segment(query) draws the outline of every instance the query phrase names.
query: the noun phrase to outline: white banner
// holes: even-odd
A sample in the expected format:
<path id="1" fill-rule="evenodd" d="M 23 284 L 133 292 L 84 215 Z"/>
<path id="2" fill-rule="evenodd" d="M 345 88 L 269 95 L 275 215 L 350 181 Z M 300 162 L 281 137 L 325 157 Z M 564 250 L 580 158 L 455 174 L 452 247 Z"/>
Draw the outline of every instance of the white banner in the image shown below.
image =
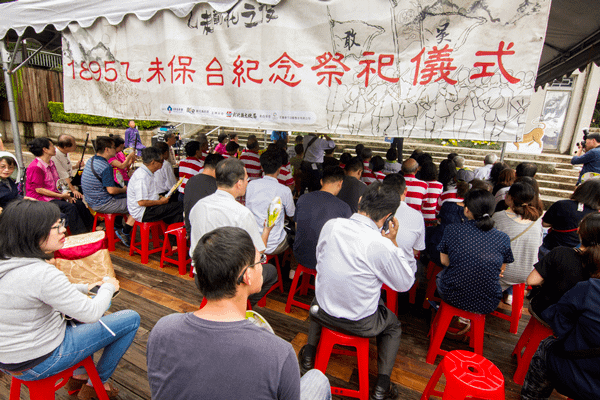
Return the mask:
<path id="1" fill-rule="evenodd" d="M 128 16 L 116 27 L 101 19 L 86 30 L 73 23 L 63 35 L 65 111 L 116 117 L 270 129 L 368 135 L 508 141 L 518 141 L 522 135 L 546 29 L 551 0 L 530 1 L 510 0 L 488 2 L 460 0 L 449 2 L 430 0 L 340 0 L 325 2 L 310 0 L 284 0 L 278 6 L 262 5 L 252 0 L 242 0 L 229 12 L 219 13 L 206 4 L 199 4 L 187 18 L 178 18 L 169 11 L 160 12 L 149 21 L 141 22 L 134 16 Z"/>

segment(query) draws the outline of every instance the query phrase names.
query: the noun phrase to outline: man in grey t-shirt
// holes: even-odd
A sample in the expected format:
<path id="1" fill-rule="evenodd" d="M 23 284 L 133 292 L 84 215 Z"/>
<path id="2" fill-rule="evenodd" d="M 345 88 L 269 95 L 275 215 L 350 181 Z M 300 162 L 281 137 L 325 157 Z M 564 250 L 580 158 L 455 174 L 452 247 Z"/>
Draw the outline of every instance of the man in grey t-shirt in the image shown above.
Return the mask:
<path id="1" fill-rule="evenodd" d="M 207 304 L 199 310 L 192 313 L 171 315 L 161 318 L 150 333 L 147 348 L 147 370 L 153 400 L 208 399 L 214 400 L 251 398 L 292 400 L 305 399 L 331 399 L 329 381 L 320 371 L 311 370 L 301 379 L 297 360 L 291 344 L 246 319 L 246 307 L 248 296 L 261 290 L 262 284 L 262 272 L 261 255 L 256 249 L 249 234 L 245 230 L 235 227 L 223 227 L 204 234 L 194 249 L 193 258 L 197 271 L 196 284 L 207 300 Z"/>

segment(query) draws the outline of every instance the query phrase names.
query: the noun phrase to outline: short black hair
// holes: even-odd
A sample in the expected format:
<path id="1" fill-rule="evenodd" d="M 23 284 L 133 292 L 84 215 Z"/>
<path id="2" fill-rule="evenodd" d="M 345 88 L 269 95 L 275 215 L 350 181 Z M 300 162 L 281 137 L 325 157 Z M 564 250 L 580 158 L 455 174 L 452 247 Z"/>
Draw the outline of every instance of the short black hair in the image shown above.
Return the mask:
<path id="1" fill-rule="evenodd" d="M 62 134 L 58 137 L 57 143 L 57 147 L 64 149 L 65 148 L 70 147 L 75 144 L 75 140 L 72 135 Z"/>
<path id="2" fill-rule="evenodd" d="M 225 187 L 230 188 L 234 186 L 238 181 L 245 178 L 245 168 L 243 162 L 236 158 L 230 157 L 232 158 L 225 159 L 219 162 L 216 167 L 215 172 L 216 182 L 218 187 Z"/>
<path id="3" fill-rule="evenodd" d="M 247 139 L 246 145 L 247 149 L 252 150 L 254 150 L 259 148 L 259 143 L 257 138 L 256 135 L 249 135 Z"/>
<path id="4" fill-rule="evenodd" d="M 386 159 L 389 161 L 393 161 L 397 160 L 398 156 L 398 153 L 396 148 L 392 147 L 388 149 L 386 153 Z"/>
<path id="5" fill-rule="evenodd" d="M 169 152 L 169 145 L 165 142 L 157 142 L 155 145 L 155 147 L 159 149 L 162 155 L 163 154 L 166 152 Z"/>
<path id="6" fill-rule="evenodd" d="M 303 136 L 301 135 L 297 135 L 295 139 L 295 143 L 300 144 L 304 143 L 303 142 Z"/>
<path id="7" fill-rule="evenodd" d="M 498 161 L 494 163 L 491 169 L 490 174 L 490 180 L 492 183 L 494 185 L 498 183 L 500 173 L 504 170 L 510 168 L 506 163 Z"/>
<path id="8" fill-rule="evenodd" d="M 236 138 L 237 137 L 237 133 L 229 133 L 229 140 L 232 140 Z"/>
<path id="9" fill-rule="evenodd" d="M 356 156 L 362 159 L 362 151 L 364 148 L 365 147 L 364 144 L 360 143 L 355 146 L 355 150 Z"/>
<path id="10" fill-rule="evenodd" d="M 428 182 L 432 181 L 436 181 L 438 177 L 438 169 L 436 165 L 431 161 L 425 161 L 421 166 L 421 168 L 419 172 L 419 179 Z"/>
<path id="11" fill-rule="evenodd" d="M 220 133 L 218 136 L 218 142 L 221 143 L 222 143 L 228 138 L 228 134 L 226 133 Z"/>
<path id="12" fill-rule="evenodd" d="M 455 183 L 455 179 L 457 174 L 456 167 L 453 161 L 448 159 L 446 159 L 441 161 L 439 166 L 438 181 L 443 184 L 444 190 L 448 190 L 450 186 L 451 186 Z"/>
<path id="13" fill-rule="evenodd" d="M 400 194 L 401 195 L 403 195 L 406 189 L 406 183 L 405 179 L 403 175 L 399 173 L 393 173 L 388 175 L 384 178 L 383 183 L 384 185 L 388 185 L 396 189 Z"/>
<path id="14" fill-rule="evenodd" d="M 454 158 L 458 156 L 458 153 L 452 152 L 447 155 L 447 159 L 452 161 Z"/>
<path id="15" fill-rule="evenodd" d="M 102 153 L 108 148 L 112 148 L 114 145 L 116 148 L 115 141 L 112 137 L 102 136 L 101 136 L 96 138 L 96 152 L 98 153 Z"/>
<path id="16" fill-rule="evenodd" d="M 194 157 L 200 149 L 200 143 L 197 141 L 191 141 L 185 144 L 185 148 L 186 156 L 189 157 Z"/>
<path id="17" fill-rule="evenodd" d="M 385 162 L 381 156 L 377 155 L 371 158 L 370 163 L 370 167 L 373 172 L 378 172 L 382 170 L 385 166 Z"/>
<path id="18" fill-rule="evenodd" d="M 224 159 L 224 158 L 221 154 L 215 153 L 211 153 L 206 156 L 204 164 L 204 168 L 215 169 L 217 165 L 220 161 Z"/>
<path id="19" fill-rule="evenodd" d="M 364 212 L 366 215 L 374 221 L 378 221 L 390 214 L 395 214 L 396 211 L 400 203 L 400 194 L 397 189 L 389 185 L 384 185 L 380 182 L 373 182 L 364 192 L 358 205 L 358 211 Z"/>
<path id="20" fill-rule="evenodd" d="M 304 147 L 302 143 L 301 143 L 294 145 L 294 150 L 296 155 L 301 155 L 304 151 Z"/>
<path id="21" fill-rule="evenodd" d="M 145 165 L 149 165 L 152 161 L 163 162 L 162 152 L 157 148 L 155 147 L 147 147 L 143 149 L 142 150 L 142 161 Z"/>
<path id="22" fill-rule="evenodd" d="M 600 210 L 600 180 L 596 179 L 590 179 L 585 181 L 578 186 L 570 197 L 571 200 L 582 203 L 587 206 L 595 210 Z"/>
<path id="23" fill-rule="evenodd" d="M 364 165 L 362 161 L 359 157 L 352 157 L 345 165 L 345 171 L 350 172 L 364 171 Z"/>
<path id="24" fill-rule="evenodd" d="M 489 191 L 481 189 L 476 189 L 474 190 L 470 190 L 466 195 L 464 201 L 465 206 L 473 215 L 477 227 L 484 231 L 490 231 L 494 226 L 494 220 L 491 218 L 494 212 L 496 204 L 495 197 Z"/>
<path id="25" fill-rule="evenodd" d="M 328 149 L 327 148 L 324 152 L 325 154 L 330 155 L 334 154 L 335 150 L 335 146 L 334 148 Z"/>
<path id="26" fill-rule="evenodd" d="M 537 167 L 538 166 L 533 163 L 527 162 L 522 162 L 517 165 L 515 169 L 515 173 L 517 177 L 522 177 L 526 176 L 529 177 L 534 178 L 537 172 Z"/>
<path id="27" fill-rule="evenodd" d="M 237 152 L 240 146 L 239 145 L 239 144 L 233 141 L 230 141 L 225 147 L 227 153 L 230 153 Z"/>
<path id="28" fill-rule="evenodd" d="M 24 199 L 22 200 L 14 200 L 7 205 L 0 217 L 0 255 L 0 259 L 5 260 L 14 257 L 49 259 L 53 258 L 53 254 L 47 254 L 41 249 L 40 245 L 49 235 L 52 227 L 60 217 L 60 210 L 55 203 Z"/>
<path id="29" fill-rule="evenodd" d="M 34 156 L 39 157 L 43 155 L 43 149 L 49 149 L 51 144 L 53 144 L 52 140 L 46 137 L 37 137 L 29 142 L 28 145 L 29 150 Z"/>
<path id="30" fill-rule="evenodd" d="M 171 137 L 175 137 L 175 133 L 171 131 L 166 133 L 163 136 L 163 138 L 165 142 L 171 138 Z"/>
<path id="31" fill-rule="evenodd" d="M 341 163 L 345 165 L 352 159 L 352 155 L 350 154 L 351 153 L 345 152 L 340 155 L 340 163 Z"/>
<path id="32" fill-rule="evenodd" d="M 372 157 L 372 149 L 370 148 L 364 147 L 361 152 L 360 156 L 363 161 Z"/>
<path id="33" fill-rule="evenodd" d="M 270 149 L 264 152 L 260 157 L 260 162 L 263 172 L 268 175 L 273 174 L 283 165 L 282 160 L 281 154 L 279 149 Z"/>
<path id="34" fill-rule="evenodd" d="M 238 227 L 221 227 L 207 233 L 201 237 L 193 252 L 193 262 L 196 269 L 195 281 L 203 296 L 208 300 L 217 300 L 235 297 L 238 285 L 237 281 L 239 276 L 246 267 L 254 264 L 256 250 L 250 236 L 245 230 Z"/>
<path id="35" fill-rule="evenodd" d="M 322 180 L 323 184 L 332 183 L 343 181 L 345 175 L 344 171 L 341 167 L 337 166 L 329 166 L 323 169 L 323 176 Z"/>
<path id="36" fill-rule="evenodd" d="M 119 135 L 111 135 L 110 138 L 113 139 L 115 147 L 115 148 L 125 144 L 123 137 L 122 139 Z"/>

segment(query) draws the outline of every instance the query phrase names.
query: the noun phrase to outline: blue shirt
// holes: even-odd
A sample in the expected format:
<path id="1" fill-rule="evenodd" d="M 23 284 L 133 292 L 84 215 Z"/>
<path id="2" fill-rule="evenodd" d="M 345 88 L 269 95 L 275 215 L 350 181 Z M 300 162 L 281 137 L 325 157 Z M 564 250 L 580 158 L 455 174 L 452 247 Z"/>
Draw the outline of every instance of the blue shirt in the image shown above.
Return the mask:
<path id="1" fill-rule="evenodd" d="M 105 158 L 97 155 L 96 155 L 89 160 L 88 160 L 83 170 L 81 182 L 83 193 L 90 208 L 101 207 L 114 197 L 105 189 L 108 187 L 118 187 L 118 186 L 113 177 L 113 169 Z M 99 180 L 92 171 L 92 160 L 93 162 L 94 170 L 100 178 Z"/>
<path id="2" fill-rule="evenodd" d="M 591 172 L 600 173 L 600 146 L 590 150 L 586 152 L 580 156 L 573 156 L 570 163 L 574 165 L 579 164 L 584 164 L 580 172 L 579 178 L 577 183 L 581 183 L 581 176 L 587 172 Z"/>
<path id="3" fill-rule="evenodd" d="M 476 227 L 476 221 L 470 220 L 463 223 L 449 225 L 445 228 L 443 236 L 438 248 L 440 252 L 449 255 L 450 264 L 438 275 L 437 284 L 442 299 L 449 304 L 460 309 L 475 313 L 486 314 L 495 310 L 502 296 L 502 292 L 499 280 L 502 264 L 514 261 L 511 249 L 509 236 L 494 228 L 488 231 L 484 231 Z"/>
<path id="4" fill-rule="evenodd" d="M 348 218 L 353 215 L 349 205 L 326 191 L 316 191 L 310 193 L 304 194 L 299 198 L 296 207 L 295 221 L 297 222 L 296 234 L 294 242 L 294 254 L 298 262 L 305 267 L 315 269 L 317 264 L 316 253 L 317 244 L 321 230 L 327 221 L 334 218 Z"/>

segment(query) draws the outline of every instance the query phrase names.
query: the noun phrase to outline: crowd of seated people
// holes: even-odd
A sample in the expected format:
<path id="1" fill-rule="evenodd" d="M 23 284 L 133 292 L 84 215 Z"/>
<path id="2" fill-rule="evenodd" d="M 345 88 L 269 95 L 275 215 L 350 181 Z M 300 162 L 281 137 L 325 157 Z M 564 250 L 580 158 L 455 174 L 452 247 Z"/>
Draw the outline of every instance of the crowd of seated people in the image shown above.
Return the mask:
<path id="1" fill-rule="evenodd" d="M 529 399 L 557 388 L 562 393 L 597 393 L 600 383 L 592 371 L 599 366 L 598 346 L 600 290 L 598 266 L 600 261 L 600 180 L 587 180 L 577 187 L 570 199 L 558 201 L 544 214 L 533 163 L 520 163 L 514 170 L 491 155 L 485 157 L 484 166 L 470 172 L 463 157 L 454 153 L 437 165 L 430 154 L 418 150 L 402 161 L 391 150 L 386 162 L 367 147 L 357 146 L 357 157 L 345 152 L 337 161 L 333 139 L 309 134 L 292 147 L 295 158 L 289 159 L 287 133 L 274 131 L 273 142 L 262 152 L 257 138 L 251 135 L 241 153 L 236 139 L 220 135 L 218 148 L 211 152 L 205 135 L 185 146 L 187 158 L 180 163 L 179 176 L 185 180 L 178 193 L 165 197 L 176 180 L 167 143 L 141 149 L 141 164 L 130 177 L 129 169 L 137 155 L 117 157 L 124 143 L 117 137 L 97 137 L 95 155 L 84 165 L 80 192 L 64 174 L 69 192 L 57 190 L 58 162 L 74 169 L 62 159 L 74 150 L 74 138 L 59 137 L 58 152 L 49 138 L 37 138 L 28 145 L 37 158 L 27 169 L 26 196 L 20 195 L 12 177 L 17 162 L 10 153 L 0 153 L 0 207 L 22 206 L 33 199 L 56 204 L 59 236 L 66 224 L 74 235 L 91 230 L 90 211 L 125 215 L 116 232 L 126 245 L 134 222 L 164 221 L 168 224 L 186 221 L 197 285 L 209 303 L 196 313 L 162 318 L 151 334 L 148 346 L 148 373 L 154 398 L 171 398 L 173 379 L 167 379 L 169 371 L 193 369 L 173 353 L 165 354 L 164 341 L 176 335 L 185 341 L 196 336 L 204 338 L 194 367 L 202 365 L 205 351 L 221 354 L 219 331 L 227 325 L 231 343 L 245 343 L 264 334 L 244 328 L 246 300 L 255 306 L 278 280 L 276 267 L 264 262 L 264 255 L 294 254 L 289 278 L 298 263 L 317 271 L 315 297 L 311 307 L 308 343 L 299 354 L 300 372 L 312 369 L 322 326 L 364 337 L 377 337 L 379 355 L 376 384 L 371 393 L 371 399 L 396 398 L 397 389 L 390 379 L 400 339 L 400 323 L 379 299 L 382 284 L 400 293 L 410 290 L 418 273 L 431 261 L 443 269 L 434 279 L 439 297 L 446 303 L 469 312 L 486 314 L 496 310 L 502 300 L 510 305 L 512 285 L 524 283 L 532 286 L 531 312 L 555 330 L 556 338 L 542 342 L 523 387 L 523 398 Z M 227 364 L 225 357 L 218 368 L 253 372 L 259 380 L 274 367 L 282 379 L 272 382 L 279 398 L 309 398 L 295 358 L 286 343 L 274 338 L 266 359 L 256 358 L 267 367 L 261 372 L 250 363 Z M 38 352 L 24 360 L 12 358 L 0 339 L 0 369 L 10 372 L 37 358 Z M 211 396 L 226 385 L 189 388 L 194 396 Z M 267 223 L 269 207 L 277 197 L 283 209 L 272 224 Z M 222 393 L 233 398 L 244 388 L 233 386 Z M 558 383 L 555 378 L 564 367 L 570 369 L 565 380 Z M 297 176 L 308 181 L 299 186 L 293 182 Z M 181 381 L 189 381 L 194 375 L 181 374 Z M 228 308 L 231 319 L 223 319 L 223 309 Z M 552 228 L 544 239 L 543 227 Z M 301 158 L 308 151 L 312 159 Z M 110 374 L 101 374 L 104 383 Z"/>

